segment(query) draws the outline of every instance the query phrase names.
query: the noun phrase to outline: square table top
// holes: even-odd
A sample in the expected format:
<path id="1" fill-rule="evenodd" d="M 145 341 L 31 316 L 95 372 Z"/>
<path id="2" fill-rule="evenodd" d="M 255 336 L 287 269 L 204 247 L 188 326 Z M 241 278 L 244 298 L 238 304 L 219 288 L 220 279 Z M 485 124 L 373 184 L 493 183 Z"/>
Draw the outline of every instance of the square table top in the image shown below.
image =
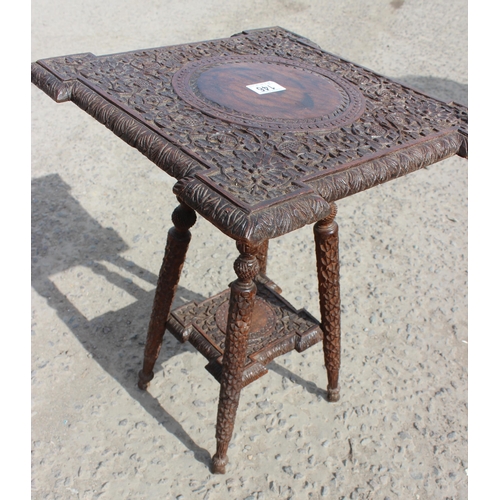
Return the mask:
<path id="1" fill-rule="evenodd" d="M 229 38 L 101 56 L 86 53 L 40 60 L 32 64 L 32 82 L 58 102 L 72 101 L 177 180 L 173 193 L 233 239 L 257 242 L 276 237 L 326 217 L 330 212 L 330 203 L 439 161 L 455 154 L 467 157 L 467 108 L 459 104 L 442 102 L 327 52 L 305 38 L 279 27 L 242 32 Z"/>

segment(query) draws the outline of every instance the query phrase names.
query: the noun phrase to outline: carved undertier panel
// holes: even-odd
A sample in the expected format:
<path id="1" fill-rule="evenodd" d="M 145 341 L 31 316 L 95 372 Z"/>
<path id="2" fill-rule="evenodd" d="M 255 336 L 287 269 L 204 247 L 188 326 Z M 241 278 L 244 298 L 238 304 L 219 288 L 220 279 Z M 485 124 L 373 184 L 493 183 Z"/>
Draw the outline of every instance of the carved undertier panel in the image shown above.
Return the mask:
<path id="1" fill-rule="evenodd" d="M 455 103 L 446 104 L 324 51 L 309 41 L 280 27 L 241 33 L 231 38 L 96 57 L 89 53 L 42 60 L 32 65 L 32 82 L 58 102 L 70 99 L 179 181 L 176 192 L 185 202 L 232 237 L 258 241 L 275 237 L 324 217 L 324 206 L 317 198 L 330 202 L 434 163 L 454 154 L 467 156 L 467 108 Z"/>
<path id="2" fill-rule="evenodd" d="M 322 340 L 323 335 L 318 321 L 305 310 L 298 311 L 281 296 L 264 283 L 267 279 L 258 277 L 257 282 L 257 295 L 248 340 L 247 355 L 243 375 L 243 387 L 267 373 L 266 365 L 273 359 L 294 349 L 300 352 Z M 225 331 L 227 323 L 230 290 L 228 289 L 200 303 L 191 302 L 172 311 L 167 324 L 167 329 L 181 342 L 189 341 L 209 362 L 206 368 L 219 382 L 222 369 L 222 359 L 225 343 Z"/>

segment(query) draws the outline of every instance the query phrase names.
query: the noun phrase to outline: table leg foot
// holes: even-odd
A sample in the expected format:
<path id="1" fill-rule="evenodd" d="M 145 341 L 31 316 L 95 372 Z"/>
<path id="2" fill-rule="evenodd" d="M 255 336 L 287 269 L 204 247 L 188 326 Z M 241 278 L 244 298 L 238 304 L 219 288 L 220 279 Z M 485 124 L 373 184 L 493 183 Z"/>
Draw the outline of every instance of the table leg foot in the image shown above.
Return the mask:
<path id="1" fill-rule="evenodd" d="M 217 457 L 215 454 L 212 458 L 212 466 L 211 470 L 213 474 L 225 474 L 226 472 L 226 466 L 228 462 L 227 456 L 222 458 Z"/>
<path id="2" fill-rule="evenodd" d="M 150 374 L 145 374 L 141 369 L 138 375 L 138 387 L 142 390 L 146 390 L 148 387 L 150 382 L 153 378 L 154 376 L 153 372 L 148 373 Z"/>
<path id="3" fill-rule="evenodd" d="M 189 207 L 181 202 L 171 215 L 174 226 L 169 230 L 163 263 L 159 274 L 152 312 L 148 329 L 146 344 L 144 354 L 143 368 L 139 373 L 139 379 L 138 384 L 139 388 L 145 390 L 154 376 L 153 369 L 160 351 L 168 317 L 180 277 L 191 236 L 189 228 L 193 226 L 196 220 L 196 213 Z"/>
<path id="4" fill-rule="evenodd" d="M 337 212 L 336 206 L 332 203 L 332 211 L 329 216 L 315 224 L 314 228 L 319 288 L 319 292 L 321 319 L 321 324 L 324 336 L 323 341 L 323 348 L 328 380 L 327 398 L 331 403 L 339 400 L 340 394 L 338 386 L 341 354 L 340 303 L 339 262 L 338 226 L 334 219 Z"/>
<path id="5" fill-rule="evenodd" d="M 338 402 L 340 399 L 340 388 L 338 387 L 333 389 L 329 388 L 328 387 L 327 394 L 327 401 L 330 402 Z"/>

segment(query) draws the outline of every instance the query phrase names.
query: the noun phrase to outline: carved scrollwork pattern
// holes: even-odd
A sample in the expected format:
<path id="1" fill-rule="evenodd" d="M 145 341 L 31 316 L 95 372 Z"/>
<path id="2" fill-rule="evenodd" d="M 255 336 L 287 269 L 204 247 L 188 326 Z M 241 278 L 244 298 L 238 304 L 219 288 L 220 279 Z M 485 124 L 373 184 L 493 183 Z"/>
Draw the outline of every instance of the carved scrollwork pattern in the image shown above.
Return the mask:
<path id="1" fill-rule="evenodd" d="M 340 366 L 341 352 L 340 301 L 339 265 L 338 234 L 338 225 L 334 220 L 337 210 L 336 206 L 332 203 L 332 212 L 328 217 L 316 223 L 314 227 L 320 302 L 321 324 L 324 335 L 323 344 L 324 356 L 328 379 L 327 395 L 328 401 L 338 401 L 340 397 L 339 387 L 338 383 Z"/>
<path id="2" fill-rule="evenodd" d="M 455 103 L 446 104 L 324 51 L 308 40 L 280 28 L 246 32 L 226 39 L 98 57 L 88 54 L 42 60 L 32 66 L 32 81 L 54 98 L 62 100 L 71 99 L 127 142 L 138 149 L 168 173 L 188 184 L 195 178 L 205 189 L 178 191 L 184 201 L 235 239 L 242 237 L 256 242 L 274 237 L 325 217 L 323 207 L 316 203 L 319 212 L 310 204 L 299 203 L 307 193 L 321 196 L 329 202 L 423 167 L 454 154 L 467 155 L 467 108 Z M 181 98 L 176 92 L 172 83 L 174 75 L 187 65 L 204 58 L 277 58 L 321 72 L 334 73 L 338 79 L 355 87 L 364 97 L 364 112 L 351 123 L 301 126 L 298 121 L 296 130 L 275 130 L 231 123 L 229 109 L 227 121 L 204 113 Z M 210 203 L 211 193 L 215 193 L 221 203 Z M 282 223 L 281 217 L 284 212 L 288 214 Z M 277 206 L 287 207 L 282 211 L 276 210 Z M 269 225 L 264 231 L 261 222 Z"/>
<path id="3" fill-rule="evenodd" d="M 269 314 L 269 322 L 261 323 L 257 329 L 252 328 L 249 334 L 246 353 L 245 370 L 257 359 L 265 364 L 277 356 L 296 348 L 299 352 L 304 350 L 304 339 L 311 339 L 309 346 L 322 340 L 322 332 L 318 328 L 318 322 L 304 310 L 295 310 L 291 305 L 278 295 L 282 290 L 275 290 L 276 284 L 267 282 L 268 278 L 261 275 L 256 278 L 257 289 L 256 306 L 260 307 L 257 313 L 264 316 Z M 184 305 L 172 312 L 173 319 L 168 322 L 169 329 L 182 342 L 189 340 L 210 362 L 218 364 L 220 355 L 225 350 L 226 332 L 226 324 L 219 318 L 223 310 L 227 318 L 228 308 L 228 295 L 227 290 L 198 304 L 192 303 Z M 268 348 L 270 344 L 278 346 L 278 351 L 270 353 Z M 287 343 L 287 339 L 291 339 L 291 343 Z"/>

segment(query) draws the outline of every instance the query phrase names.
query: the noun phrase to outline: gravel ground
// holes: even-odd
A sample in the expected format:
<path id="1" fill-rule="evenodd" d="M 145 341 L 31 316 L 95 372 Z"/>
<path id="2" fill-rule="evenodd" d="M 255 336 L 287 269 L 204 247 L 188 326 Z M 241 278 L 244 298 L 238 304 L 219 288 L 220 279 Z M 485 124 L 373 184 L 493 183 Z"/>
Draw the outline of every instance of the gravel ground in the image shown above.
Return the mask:
<path id="1" fill-rule="evenodd" d="M 324 399 L 326 379 L 320 344 L 301 354 L 292 352 L 271 362 L 269 373 L 243 390 L 226 475 L 216 477 L 209 472 L 209 459 L 214 450 L 218 385 L 204 369 L 205 359 L 189 345 L 181 345 L 168 334 L 148 393 L 135 388 L 157 276 L 175 198 L 170 191 L 175 181 L 71 103 L 58 105 L 33 86 L 32 105 L 32 499 L 42 499 L 362 499 L 467 499 L 467 161 L 456 157 L 339 202 L 343 340 L 340 403 L 330 404 Z M 278 25 L 312 39 L 324 49 L 442 99 L 467 104 L 467 2 L 383 0 L 303 1 L 286 0 L 228 3 L 214 0 L 173 2 L 49 0 L 32 3 L 32 60 L 80 52 L 102 54 L 223 37 L 248 29 Z M 234 243 L 199 217 L 174 305 L 215 295 L 233 279 L 232 263 L 237 255 Z M 295 307 L 306 309 L 319 318 L 312 227 L 307 227 L 271 241 L 268 273 Z"/>

